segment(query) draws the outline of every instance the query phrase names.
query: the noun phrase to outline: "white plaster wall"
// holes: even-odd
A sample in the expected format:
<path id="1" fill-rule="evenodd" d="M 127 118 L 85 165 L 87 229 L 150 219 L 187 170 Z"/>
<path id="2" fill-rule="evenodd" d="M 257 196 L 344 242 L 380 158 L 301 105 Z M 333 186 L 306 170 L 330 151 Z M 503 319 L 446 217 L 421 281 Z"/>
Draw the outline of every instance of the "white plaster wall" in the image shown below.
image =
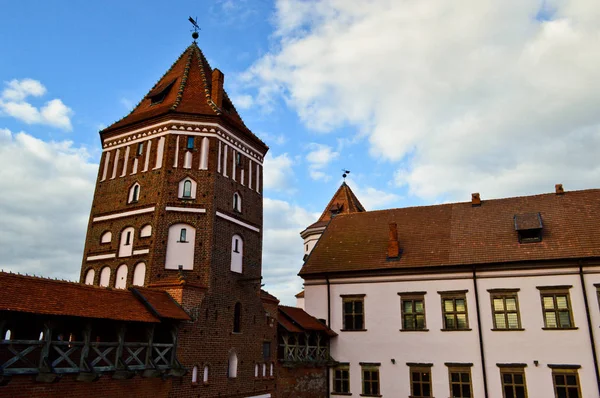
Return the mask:
<path id="1" fill-rule="evenodd" d="M 200 167 L 198 167 L 202 170 L 207 170 L 208 168 L 209 146 L 209 139 L 205 136 L 202 140 L 201 148 Z"/>
<path id="2" fill-rule="evenodd" d="M 127 280 L 128 269 L 127 265 L 123 264 L 117 268 L 116 274 L 115 287 L 115 288 L 120 289 L 125 289 Z"/>
<path id="3" fill-rule="evenodd" d="M 127 257 L 132 255 L 134 240 L 135 235 L 133 227 L 128 227 L 121 232 L 119 247 L 118 257 Z M 127 236 L 130 232 L 130 237 L 129 244 L 127 244 Z"/>
<path id="4" fill-rule="evenodd" d="M 112 239 L 112 234 L 110 231 L 106 231 L 108 232 L 103 233 L 101 237 L 101 243 L 110 243 Z"/>
<path id="5" fill-rule="evenodd" d="M 111 272 L 109 267 L 104 267 L 101 271 L 100 276 L 99 286 L 107 287 L 109 285 L 110 279 L 110 274 Z"/>
<path id="6" fill-rule="evenodd" d="M 145 281 L 146 266 L 143 262 L 137 264 L 134 269 L 134 272 L 132 284 L 136 286 L 143 286 Z"/>
<path id="7" fill-rule="evenodd" d="M 238 273 L 243 273 L 243 242 L 242 238 L 238 235 L 233 235 L 232 239 L 231 248 L 231 268 L 230 266 L 231 271 Z M 236 239 L 238 242 L 238 251 L 234 253 L 235 243 Z"/>
<path id="8" fill-rule="evenodd" d="M 296 298 L 296 307 L 298 308 L 305 309 L 305 299 L 303 298 Z"/>
<path id="9" fill-rule="evenodd" d="M 140 237 L 150 237 L 152 233 L 152 227 L 150 224 L 146 224 L 148 225 L 143 226 L 140 231 Z"/>
<path id="10" fill-rule="evenodd" d="M 156 161 L 154 169 L 158 169 L 162 167 L 163 158 L 164 152 L 165 141 L 165 137 L 163 135 L 158 141 L 158 147 L 156 155 Z"/>
<path id="11" fill-rule="evenodd" d="M 187 150 L 184 156 L 184 163 L 183 168 L 188 169 L 190 169 L 192 165 L 192 152 Z"/>
<path id="12" fill-rule="evenodd" d="M 89 285 L 93 285 L 94 281 L 95 273 L 94 269 L 91 269 L 87 271 L 85 279 L 85 284 Z"/>
<path id="13" fill-rule="evenodd" d="M 168 236 L 166 259 L 165 266 L 166 269 L 178 269 L 179 265 L 183 265 L 184 270 L 193 270 L 195 238 L 195 229 L 190 225 L 181 223 L 170 226 Z M 180 232 L 182 228 L 186 228 L 186 242 L 179 242 Z"/>
<path id="14" fill-rule="evenodd" d="M 310 254 L 316 245 L 318 241 L 322 234 L 323 233 L 317 233 L 315 234 L 311 234 L 307 236 L 304 240 L 304 254 L 306 255 Z"/>
<path id="15" fill-rule="evenodd" d="M 331 280 L 331 327 L 339 336 L 332 339 L 331 353 L 334 360 L 350 363 L 350 381 L 352 396 L 358 397 L 362 391 L 360 362 L 380 362 L 381 394 L 388 397 L 409 396 L 410 390 L 408 362 L 432 363 L 433 397 L 449 396 L 448 369 L 444 362 L 472 363 L 473 391 L 475 397 L 483 397 L 484 393 L 476 314 L 476 306 L 473 280 L 465 273 L 463 279 L 425 280 L 436 275 L 421 275 L 421 280 L 338 284 Z M 498 363 L 526 363 L 525 373 L 529 397 L 554 397 L 550 364 L 571 364 L 580 365 L 579 373 L 583 397 L 598 396 L 582 291 L 578 275 L 533 275 L 529 272 L 503 277 L 481 274 L 477 278 L 489 397 L 502 398 Z M 540 292 L 536 286 L 573 285 L 569 291 L 576 330 L 542 330 L 543 320 Z M 495 288 L 518 288 L 520 315 L 523 331 L 493 331 L 490 293 L 486 290 Z M 442 313 L 440 291 L 469 290 L 466 294 L 470 331 L 442 331 Z M 426 291 L 425 302 L 427 332 L 401 332 L 401 312 L 399 292 Z M 343 294 L 364 294 L 366 332 L 342 332 L 342 298 Z M 305 311 L 318 318 L 327 319 L 327 285 L 305 285 Z M 600 324 L 600 313 L 594 283 L 600 283 L 600 274 L 590 274 L 585 277 L 597 346 Z"/>

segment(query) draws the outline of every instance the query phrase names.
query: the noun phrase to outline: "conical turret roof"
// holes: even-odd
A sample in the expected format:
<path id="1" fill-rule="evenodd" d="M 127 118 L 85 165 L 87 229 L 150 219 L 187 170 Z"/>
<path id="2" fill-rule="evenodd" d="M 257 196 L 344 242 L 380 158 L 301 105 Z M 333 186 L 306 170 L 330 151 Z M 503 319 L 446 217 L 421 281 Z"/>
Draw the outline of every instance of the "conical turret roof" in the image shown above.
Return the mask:
<path id="1" fill-rule="evenodd" d="M 330 201 L 318 221 L 319 222 L 325 222 L 330 220 L 334 215 L 341 214 L 347 214 L 351 213 L 364 212 L 365 209 L 348 185 L 344 181 Z"/>

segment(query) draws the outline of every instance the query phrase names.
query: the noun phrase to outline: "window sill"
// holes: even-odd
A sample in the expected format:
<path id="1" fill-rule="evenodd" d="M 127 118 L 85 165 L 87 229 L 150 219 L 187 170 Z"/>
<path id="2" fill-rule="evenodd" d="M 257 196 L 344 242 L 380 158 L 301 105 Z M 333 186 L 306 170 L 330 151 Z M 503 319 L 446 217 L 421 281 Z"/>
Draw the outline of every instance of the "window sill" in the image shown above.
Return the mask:
<path id="1" fill-rule="evenodd" d="M 441 331 L 446 332 L 458 332 L 465 331 L 469 331 L 473 330 L 470 328 L 466 328 L 468 329 L 440 329 Z"/>
<path id="2" fill-rule="evenodd" d="M 492 328 L 491 331 L 509 332 L 512 331 L 525 331 L 525 329 L 523 328 Z"/>
<path id="3" fill-rule="evenodd" d="M 366 329 L 340 329 L 341 332 L 365 332 L 368 330 Z"/>
<path id="4" fill-rule="evenodd" d="M 553 328 L 543 327 L 542 330 L 556 331 L 573 330 L 577 330 L 580 328 L 576 327 L 572 327 L 558 328 Z"/>
<path id="5" fill-rule="evenodd" d="M 401 329 L 398 331 L 403 332 L 427 332 L 430 330 L 428 329 Z"/>
<path id="6" fill-rule="evenodd" d="M 341 392 L 331 392 L 331 395 L 346 396 L 351 396 L 352 394 L 353 393 L 347 392 L 349 393 Z"/>
<path id="7" fill-rule="evenodd" d="M 194 198 L 190 196 L 191 197 L 179 197 L 180 200 L 186 201 L 190 201 L 194 200 Z"/>
<path id="8" fill-rule="evenodd" d="M 360 396 L 365 397 L 382 397 L 382 395 L 380 394 L 359 394 Z"/>

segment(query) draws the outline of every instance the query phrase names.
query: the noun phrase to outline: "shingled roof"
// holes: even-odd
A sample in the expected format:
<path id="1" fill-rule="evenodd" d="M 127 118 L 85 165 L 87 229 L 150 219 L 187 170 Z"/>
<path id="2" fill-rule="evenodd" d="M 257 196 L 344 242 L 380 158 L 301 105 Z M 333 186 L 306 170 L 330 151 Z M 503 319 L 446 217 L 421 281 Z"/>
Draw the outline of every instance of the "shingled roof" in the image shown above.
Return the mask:
<path id="1" fill-rule="evenodd" d="M 388 270 L 396 271 L 408 268 L 453 266 L 600 257 L 600 190 L 592 189 L 558 194 L 547 194 L 482 201 L 481 206 L 474 206 L 470 203 L 455 203 L 431 206 L 402 208 L 340 215 L 332 219 L 327 228 L 301 270 L 300 276 L 307 278 L 330 273 Z M 543 222 L 542 241 L 534 243 L 519 243 L 518 233 L 515 229 L 515 215 L 539 213 Z M 396 223 L 401 254 L 397 259 L 390 260 L 387 256 L 390 223 Z"/>
<path id="2" fill-rule="evenodd" d="M 166 292 L 148 289 L 140 289 L 142 299 L 134 295 L 132 291 L 119 289 L 110 289 L 76 283 L 23 275 L 0 272 L 0 310 L 5 311 L 62 316 L 68 316 L 125 321 L 148 322 L 159 323 L 161 318 L 181 320 L 191 319 Z M 144 299 L 148 301 L 150 308 L 144 303 Z M 155 307 L 156 311 L 152 311 L 151 307 Z"/>
<path id="3" fill-rule="evenodd" d="M 365 209 L 348 185 L 344 181 L 335 193 L 330 201 L 325 208 L 318 221 L 307 227 L 305 231 L 314 228 L 320 228 L 325 227 L 332 218 L 332 215 L 347 214 L 361 212 L 365 212 Z"/>
<path id="4" fill-rule="evenodd" d="M 212 87 L 212 75 L 213 71 L 199 47 L 194 41 L 179 57 L 168 70 L 156 83 L 148 93 L 128 115 L 101 131 L 104 134 L 131 125 L 148 120 L 153 120 L 165 115 L 182 116 L 204 116 L 222 120 L 236 127 L 256 142 L 266 147 L 266 145 L 248 129 L 224 89 L 222 104 L 215 103 L 211 97 Z"/>
<path id="5" fill-rule="evenodd" d="M 338 335 L 323 323 L 300 308 L 295 307 L 283 306 L 278 307 L 279 312 L 278 321 L 281 326 L 290 332 L 296 333 L 312 331 L 323 332 L 332 337 L 336 336 Z"/>

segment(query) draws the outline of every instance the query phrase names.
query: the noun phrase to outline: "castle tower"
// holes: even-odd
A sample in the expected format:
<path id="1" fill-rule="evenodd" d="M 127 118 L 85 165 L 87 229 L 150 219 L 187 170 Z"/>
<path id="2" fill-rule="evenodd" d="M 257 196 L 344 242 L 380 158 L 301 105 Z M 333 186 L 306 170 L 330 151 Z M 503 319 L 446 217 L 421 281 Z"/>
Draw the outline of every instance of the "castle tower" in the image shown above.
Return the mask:
<path id="1" fill-rule="evenodd" d="M 331 218 L 339 214 L 346 214 L 366 211 L 356 196 L 350 188 L 344 181 L 335 193 L 318 220 L 299 233 L 304 241 L 304 258 L 306 259 L 313 249 L 327 226 Z"/>
<path id="2" fill-rule="evenodd" d="M 130 113 L 99 133 L 103 150 L 89 222 L 80 277 L 81 282 L 114 288 L 127 288 L 135 285 L 167 290 L 195 320 L 178 332 L 179 359 L 191 372 L 182 383 L 174 383 L 176 396 L 231 396 L 235 391 L 250 397 L 273 390 L 272 365 L 275 358 L 275 330 L 260 295 L 263 219 L 262 187 L 263 183 L 263 159 L 269 148 L 247 128 L 223 88 L 224 74 L 217 69 L 212 69 L 194 41 Z M 194 390 L 193 385 L 200 385 L 202 389 Z"/>

